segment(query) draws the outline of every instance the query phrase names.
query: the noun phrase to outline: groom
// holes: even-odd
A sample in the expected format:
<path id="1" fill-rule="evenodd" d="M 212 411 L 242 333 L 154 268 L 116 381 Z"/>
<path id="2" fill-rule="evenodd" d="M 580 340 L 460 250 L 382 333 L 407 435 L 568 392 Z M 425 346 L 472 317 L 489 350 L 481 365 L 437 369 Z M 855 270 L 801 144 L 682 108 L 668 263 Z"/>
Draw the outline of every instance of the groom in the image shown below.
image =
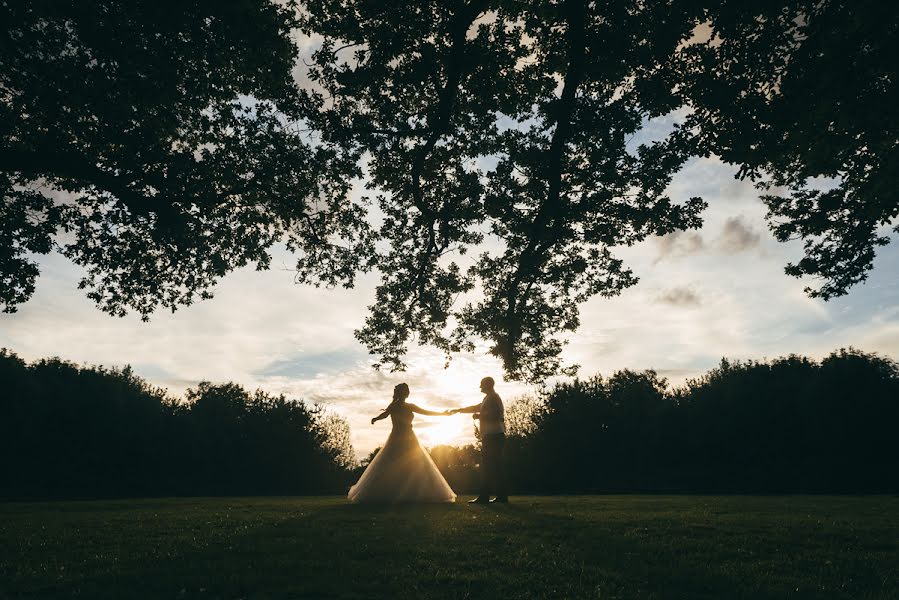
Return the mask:
<path id="1" fill-rule="evenodd" d="M 480 390 L 485 394 L 481 403 L 467 407 L 448 411 L 452 414 L 461 413 L 473 413 L 473 419 L 480 419 L 480 429 L 482 440 L 481 486 L 479 496 L 468 502 L 479 504 L 488 503 L 491 490 L 497 495 L 492 502 L 508 503 L 503 462 L 503 453 L 505 441 L 504 407 L 501 399 L 494 389 L 495 381 L 490 377 L 486 377 L 480 381 Z"/>

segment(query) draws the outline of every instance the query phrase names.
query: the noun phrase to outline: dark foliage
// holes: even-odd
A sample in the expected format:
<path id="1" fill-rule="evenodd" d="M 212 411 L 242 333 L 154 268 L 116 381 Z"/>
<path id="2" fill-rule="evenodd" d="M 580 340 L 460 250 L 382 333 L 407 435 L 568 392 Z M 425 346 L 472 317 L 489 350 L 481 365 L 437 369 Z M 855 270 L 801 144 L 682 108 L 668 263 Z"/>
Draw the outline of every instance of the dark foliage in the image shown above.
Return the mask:
<path id="1" fill-rule="evenodd" d="M 686 123 L 697 131 L 701 146 L 740 168 L 739 176 L 757 179 L 767 205 L 769 226 L 779 240 L 803 239 L 805 256 L 785 269 L 790 276 L 812 275 L 820 284 L 806 289 L 811 296 L 825 299 L 846 294 L 851 286 L 866 279 L 873 266 L 876 247 L 889 243 L 889 231 L 898 232 L 899 198 L 895 192 L 899 171 L 899 109 L 899 80 L 895 56 L 899 51 L 899 4 L 874 0 L 834 1 L 799 0 L 764 2 L 724 0 L 702 9 L 707 23 L 701 42 L 685 48 L 675 59 L 676 71 L 684 75 L 680 92 L 693 111 Z M 832 186 L 815 185 L 814 178 L 830 178 Z"/>
<path id="2" fill-rule="evenodd" d="M 508 468 L 515 491 L 549 493 L 627 491 L 788 492 L 899 492 L 899 445 L 895 431 L 899 416 L 899 365 L 891 360 L 853 350 L 841 350 L 818 362 L 795 355 L 767 362 L 723 362 L 717 368 L 673 391 L 654 371 L 621 371 L 606 379 L 600 376 L 555 386 L 539 402 L 530 404 L 531 433 L 510 436 L 507 451 Z M 452 472 L 456 482 L 475 481 L 471 461 Z M 454 455 L 443 448 L 441 454 Z"/>
<path id="3" fill-rule="evenodd" d="M 205 382 L 188 391 L 185 403 L 176 401 L 134 375 L 129 369 L 82 368 L 56 359 L 42 360 L 29 365 L 4 349 L 0 353 L 0 450 L 5 462 L 0 489 L 0 497 L 74 497 L 245 494 L 283 494 L 341 492 L 347 485 L 345 465 L 353 459 L 341 433 L 345 426 L 302 402 L 257 391 L 251 394 L 236 384 L 213 385 Z"/>
<path id="4" fill-rule="evenodd" d="M 368 319 L 356 336 L 387 365 L 400 366 L 408 344 L 416 339 L 452 352 L 482 338 L 503 361 L 507 376 L 537 382 L 564 370 L 559 358 L 565 334 L 578 328 L 579 305 L 594 295 L 613 296 L 637 282 L 637 276 L 613 253 L 650 236 L 701 226 L 701 198 L 671 200 L 666 193 L 669 182 L 690 156 L 719 156 L 763 187 L 770 225 L 779 240 L 803 238 L 807 255 L 786 272 L 819 278 L 820 286 L 808 292 L 825 299 L 842 294 L 864 278 L 899 213 L 896 193 L 899 84 L 894 57 L 899 36 L 899 10 L 895 3 L 798 0 L 760 2 L 675 0 L 666 2 L 560 0 L 524 2 L 489 0 L 376 3 L 363 0 L 309 0 L 301 28 L 325 38 L 308 73 L 321 106 L 311 119 L 329 143 L 368 152 L 370 182 L 385 217 L 379 235 L 390 244 L 380 261 L 382 281 Z M 674 114 L 682 117 L 669 134 L 631 149 L 627 144 L 649 118 Z M 835 189 L 826 190 L 816 178 L 833 178 Z"/>
<path id="5" fill-rule="evenodd" d="M 38 267 L 33 255 L 57 250 L 87 271 L 80 285 L 102 310 L 121 317 L 131 310 L 146 318 L 160 307 L 172 309 L 211 297 L 211 287 L 228 272 L 247 265 L 268 269 L 272 244 L 281 242 L 349 285 L 370 249 L 365 234 L 350 217 L 357 209 L 346 196 L 357 165 L 338 161 L 330 149 L 310 146 L 301 120 L 314 109 L 305 105 L 291 74 L 298 54 L 289 34 L 295 23 L 295 3 L 246 0 L 183 2 L 176 0 L 2 0 L 0 8 L 0 310 L 12 312 L 33 293 Z M 346 248 L 333 243 L 332 235 L 351 241 Z"/>
<path id="6" fill-rule="evenodd" d="M 481 454 L 479 448 L 473 445 L 467 445 L 459 447 L 447 445 L 441 445 L 429 449 L 430 454 L 435 463 L 451 487 L 458 493 L 474 493 L 478 488 L 479 481 L 477 467 L 481 461 Z"/>

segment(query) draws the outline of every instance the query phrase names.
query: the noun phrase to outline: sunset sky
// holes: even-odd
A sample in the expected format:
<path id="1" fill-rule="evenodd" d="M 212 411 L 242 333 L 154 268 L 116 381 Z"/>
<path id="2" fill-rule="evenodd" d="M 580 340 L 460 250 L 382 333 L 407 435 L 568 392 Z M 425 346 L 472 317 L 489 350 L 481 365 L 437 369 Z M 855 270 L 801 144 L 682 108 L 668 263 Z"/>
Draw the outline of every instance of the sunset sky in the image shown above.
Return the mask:
<path id="1" fill-rule="evenodd" d="M 478 381 L 487 374 L 497 378 L 499 393 L 508 401 L 530 390 L 522 385 L 502 381 L 498 362 L 482 352 L 457 357 L 446 371 L 440 353 L 415 347 L 408 357 L 408 373 L 374 372 L 371 358 L 355 340 L 352 331 L 362 325 L 376 282 L 376 274 L 362 278 L 355 290 L 325 290 L 294 285 L 291 256 L 276 247 L 270 272 L 242 270 L 227 276 L 216 289 L 214 299 L 171 313 L 160 312 L 147 324 L 134 315 L 121 319 L 102 314 L 76 287 L 82 271 L 57 255 L 41 258 L 41 274 L 34 297 L 15 314 L 0 314 L 0 344 L 28 360 L 55 355 L 78 363 L 112 366 L 131 365 L 137 374 L 177 395 L 202 380 L 237 383 L 324 404 L 348 419 L 357 456 L 362 457 L 387 437 L 389 422 L 369 426 L 369 419 L 389 402 L 392 386 L 404 380 L 412 387 L 411 401 L 436 410 L 479 402 Z M 870 280 L 852 289 L 849 296 L 826 302 L 809 299 L 802 291 L 808 283 L 784 275 L 783 266 L 801 256 L 801 243 L 778 244 L 766 228 L 764 207 L 751 183 L 734 180 L 735 168 L 710 158 L 692 160 L 671 185 L 670 194 L 675 202 L 701 195 L 709 204 L 703 229 L 659 238 L 617 252 L 642 280 L 613 300 L 597 298 L 582 307 L 582 325 L 564 352 L 568 361 L 582 364 L 581 375 L 608 374 L 619 368 L 653 368 L 676 385 L 716 365 L 721 358 L 758 359 L 796 353 L 820 358 L 836 348 L 850 346 L 899 358 L 899 244 L 880 248 Z M 471 442 L 472 420 L 462 415 L 448 418 L 416 418 L 416 429 L 424 445 Z M 646 137 L 664 129 L 669 122 L 663 119 L 647 125 Z"/>

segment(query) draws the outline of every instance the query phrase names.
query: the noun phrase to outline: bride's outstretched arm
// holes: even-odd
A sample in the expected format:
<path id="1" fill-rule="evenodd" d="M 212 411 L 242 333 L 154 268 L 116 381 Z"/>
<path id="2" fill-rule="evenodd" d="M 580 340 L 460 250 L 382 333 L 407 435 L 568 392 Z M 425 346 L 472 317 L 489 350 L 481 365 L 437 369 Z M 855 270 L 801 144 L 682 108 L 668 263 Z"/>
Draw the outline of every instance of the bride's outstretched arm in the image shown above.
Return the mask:
<path id="1" fill-rule="evenodd" d="M 419 407 L 416 405 L 407 403 L 407 405 L 413 412 L 429 416 L 446 416 L 447 414 L 446 412 L 442 412 L 433 411 Z"/>
<path id="2" fill-rule="evenodd" d="M 391 414 L 386 410 L 377 416 L 372 418 L 371 420 L 371 424 L 373 424 L 377 421 L 384 419 Z"/>

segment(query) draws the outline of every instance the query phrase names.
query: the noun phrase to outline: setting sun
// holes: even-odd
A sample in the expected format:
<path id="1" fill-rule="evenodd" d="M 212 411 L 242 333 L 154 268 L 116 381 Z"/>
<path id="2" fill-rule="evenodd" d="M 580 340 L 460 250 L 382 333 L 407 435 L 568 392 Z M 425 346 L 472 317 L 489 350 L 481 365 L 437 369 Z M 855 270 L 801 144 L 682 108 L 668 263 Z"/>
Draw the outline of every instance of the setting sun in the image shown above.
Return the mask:
<path id="1" fill-rule="evenodd" d="M 408 401 L 428 410 L 441 411 L 478 404 L 484 396 L 479 387 L 481 379 L 486 376 L 498 377 L 502 367 L 497 363 L 475 355 L 460 355 L 444 369 L 444 358 L 437 353 L 419 351 L 416 357 L 416 366 L 402 375 L 402 380 L 407 381 L 412 391 Z M 429 416 L 417 415 L 412 425 L 422 445 L 428 448 L 443 444 L 460 445 L 475 443 L 475 422 L 468 413 L 449 416 Z M 519 382 L 505 382 L 500 379 L 496 389 L 502 398 L 507 402 L 524 393 L 529 389 Z M 361 448 L 382 444 L 382 431 L 360 428 L 357 443 Z"/>
<path id="2" fill-rule="evenodd" d="M 470 415 L 465 414 L 443 417 L 418 417 L 413 427 L 422 445 L 429 448 L 440 445 L 461 445 L 474 442 L 474 423 Z"/>

